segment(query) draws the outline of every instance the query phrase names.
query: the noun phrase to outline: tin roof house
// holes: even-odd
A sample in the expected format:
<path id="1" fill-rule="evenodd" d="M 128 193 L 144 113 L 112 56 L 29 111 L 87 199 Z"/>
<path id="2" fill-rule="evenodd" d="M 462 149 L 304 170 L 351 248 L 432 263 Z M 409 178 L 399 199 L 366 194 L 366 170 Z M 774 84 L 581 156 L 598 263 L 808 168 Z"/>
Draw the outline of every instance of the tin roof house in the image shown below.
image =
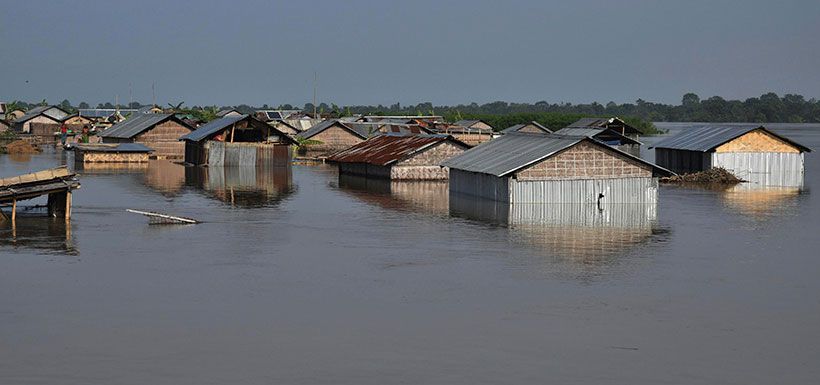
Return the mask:
<path id="1" fill-rule="evenodd" d="M 315 157 L 322 157 L 351 147 L 368 139 L 373 133 L 364 129 L 351 126 L 338 120 L 325 120 L 302 132 L 297 135 L 298 139 L 316 141 L 312 144 L 305 145 L 305 155 Z"/>
<path id="2" fill-rule="evenodd" d="M 809 148 L 758 125 L 728 125 L 724 126 L 705 126 L 688 129 L 677 135 L 665 139 L 654 145 L 656 162 L 660 165 L 678 173 L 690 173 L 721 167 L 734 174 L 739 178 L 756 184 L 770 186 L 799 187 L 803 185 L 804 167 L 804 153 L 812 151 Z"/>
<path id="3" fill-rule="evenodd" d="M 30 134 L 46 138 L 53 138 L 55 133 L 59 130 L 61 124 L 69 115 L 69 113 L 56 106 L 40 106 L 31 109 L 14 121 L 14 128 L 17 132 Z"/>
<path id="4" fill-rule="evenodd" d="M 634 156 L 639 156 L 642 143 L 632 137 L 626 136 L 615 130 L 607 128 L 585 127 L 566 127 L 556 131 L 555 134 L 573 136 L 586 136 L 607 144 L 617 149 L 628 153 Z"/>
<path id="5" fill-rule="evenodd" d="M 98 134 L 103 143 L 140 143 L 154 150 L 153 156 L 160 159 L 180 159 L 184 157 L 184 144 L 178 139 L 194 129 L 172 114 L 137 114 L 132 117 L 108 128 Z"/>
<path id="6" fill-rule="evenodd" d="M 527 123 L 514 125 L 505 129 L 500 132 L 503 134 L 514 132 L 518 132 L 541 133 L 551 133 L 552 131 L 540 124 L 534 121 Z"/>
<path id="7" fill-rule="evenodd" d="M 569 128 L 605 129 L 610 129 L 620 134 L 637 140 L 643 133 L 636 128 L 628 124 L 623 120 L 617 117 L 605 118 L 600 118 L 594 117 L 592 118 L 582 118 L 566 127 Z"/>
<path id="8" fill-rule="evenodd" d="M 494 138 L 495 134 L 493 127 L 481 120 L 459 120 L 452 125 L 440 127 L 439 132 L 450 135 L 463 142 L 471 146 L 474 146 L 491 140 Z"/>
<path id="9" fill-rule="evenodd" d="M 510 133 L 469 150 L 442 163 L 442 166 L 450 167 L 450 192 L 515 204 L 546 203 L 652 203 L 657 201 L 657 177 L 673 174 L 667 170 L 586 136 L 570 136 L 551 134 Z"/>
<path id="10" fill-rule="evenodd" d="M 327 160 L 338 164 L 340 174 L 347 174 L 395 180 L 443 180 L 448 179 L 448 169 L 440 167 L 439 164 L 469 149 L 467 145 L 447 135 L 400 135 L 387 134 L 374 137 L 330 156 Z"/>
<path id="11" fill-rule="evenodd" d="M 229 166 L 285 166 L 290 165 L 291 157 L 290 145 L 296 143 L 289 136 L 266 123 L 250 115 L 228 116 L 214 120 L 179 138 L 185 145 L 185 162 L 194 165 Z"/>

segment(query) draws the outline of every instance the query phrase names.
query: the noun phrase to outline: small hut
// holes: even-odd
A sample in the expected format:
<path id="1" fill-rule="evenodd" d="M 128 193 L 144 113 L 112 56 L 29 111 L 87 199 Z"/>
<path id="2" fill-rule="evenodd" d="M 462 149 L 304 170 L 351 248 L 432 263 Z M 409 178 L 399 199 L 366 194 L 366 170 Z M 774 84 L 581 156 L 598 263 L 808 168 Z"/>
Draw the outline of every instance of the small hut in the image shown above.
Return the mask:
<path id="1" fill-rule="evenodd" d="M 298 139 L 316 141 L 312 144 L 306 145 L 306 155 L 313 157 L 322 157 L 351 147 L 368 139 L 371 133 L 352 127 L 338 120 L 326 120 L 296 135 Z"/>
<path id="2" fill-rule="evenodd" d="M 439 133 L 453 136 L 455 138 L 471 146 L 475 146 L 491 140 L 495 137 L 495 132 L 490 128 L 483 128 L 479 127 L 475 128 L 455 125 L 450 125 L 438 129 Z"/>
<path id="3" fill-rule="evenodd" d="M 758 125 L 732 125 L 730 126 L 705 126 L 688 129 L 677 135 L 663 140 L 655 145 L 655 159 L 658 164 L 678 173 L 690 173 L 721 167 L 731 172 L 741 179 L 763 185 L 778 186 L 802 186 L 804 173 L 804 153 L 812 151 L 808 148 Z"/>
<path id="4" fill-rule="evenodd" d="M 295 136 L 301 132 L 298 128 L 292 125 L 284 120 L 271 120 L 266 123 L 280 131 L 292 137 Z"/>
<path id="5" fill-rule="evenodd" d="M 333 155 L 329 157 L 328 161 L 338 163 L 340 173 L 397 180 L 439 180 L 448 179 L 448 169 L 438 165 L 452 157 L 462 153 L 470 147 L 448 135 L 397 135 L 387 134 L 377 136 Z"/>
<path id="6" fill-rule="evenodd" d="M 243 114 L 239 111 L 235 109 L 231 108 L 232 109 L 224 109 L 217 112 L 216 115 L 218 118 L 236 116 L 242 116 Z"/>
<path id="7" fill-rule="evenodd" d="M 669 171 L 588 137 L 583 136 L 575 137 L 553 134 L 510 133 L 469 150 L 441 164 L 450 168 L 450 192 L 505 202 L 514 203 L 652 203 L 657 201 L 658 176 L 671 175 Z"/>
<path id="8" fill-rule="evenodd" d="M 160 159 L 180 159 L 184 157 L 186 147 L 179 141 L 180 137 L 192 131 L 194 129 L 172 114 L 137 114 L 124 121 L 109 127 L 99 134 L 103 143 L 140 143 L 154 150 L 152 157 Z"/>
<path id="9" fill-rule="evenodd" d="M 291 160 L 290 145 L 296 143 L 289 136 L 264 122 L 250 115 L 228 116 L 214 120 L 179 138 L 184 143 L 185 151 L 185 162 L 194 165 L 230 166 L 282 166 L 289 165 Z"/>
<path id="10" fill-rule="evenodd" d="M 611 129 L 603 128 L 566 127 L 556 131 L 555 134 L 571 136 L 586 136 L 607 144 L 617 149 L 628 153 L 634 156 L 639 156 L 642 143 L 635 139 L 621 134 L 621 133 Z"/>
<path id="11" fill-rule="evenodd" d="M 72 146 L 74 153 L 74 159 L 76 164 L 100 163 L 147 163 L 149 160 L 149 155 L 153 150 L 140 143 L 116 143 L 112 144 L 79 144 Z"/>
<path id="12" fill-rule="evenodd" d="M 505 129 L 500 132 L 504 134 L 515 132 L 540 133 L 543 134 L 551 133 L 552 131 L 535 121 L 532 121 L 528 123 L 514 125 Z"/>
<path id="13" fill-rule="evenodd" d="M 472 120 L 460 120 L 452 124 L 455 126 L 473 129 L 486 130 L 493 131 L 493 127 L 485 121 L 478 119 Z"/>
<path id="14" fill-rule="evenodd" d="M 56 106 L 40 106 L 27 111 L 26 114 L 20 117 L 14 121 L 14 128 L 17 132 L 29 134 L 48 140 L 53 140 L 55 135 L 59 130 L 63 120 L 69 116 L 69 113 Z"/>
<path id="15" fill-rule="evenodd" d="M 635 127 L 631 126 L 621 119 L 617 117 L 612 117 L 610 118 L 582 118 L 566 127 L 569 128 L 601 129 L 610 129 L 624 136 L 637 140 L 643 133 Z"/>

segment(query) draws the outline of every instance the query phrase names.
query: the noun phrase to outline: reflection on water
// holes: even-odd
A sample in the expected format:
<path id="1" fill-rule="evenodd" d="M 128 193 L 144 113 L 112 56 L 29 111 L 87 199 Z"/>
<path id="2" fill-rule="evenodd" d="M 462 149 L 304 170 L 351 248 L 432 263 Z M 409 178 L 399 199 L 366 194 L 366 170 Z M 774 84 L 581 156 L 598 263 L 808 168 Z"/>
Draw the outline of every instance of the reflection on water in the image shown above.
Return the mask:
<path id="1" fill-rule="evenodd" d="M 175 196 L 180 193 L 185 184 L 185 166 L 166 160 L 152 160 L 146 163 L 82 163 L 74 165 L 76 171 L 82 174 L 93 175 L 115 175 L 128 174 L 141 175 L 143 184 L 159 192 L 165 196 Z M 68 165 L 74 164 L 69 160 Z"/>
<path id="2" fill-rule="evenodd" d="M 205 191 L 208 196 L 230 204 L 231 206 L 248 207 L 262 207 L 275 205 L 292 194 L 295 190 L 292 180 L 292 170 L 289 166 L 283 167 L 184 167 L 186 185 Z"/>
<path id="3" fill-rule="evenodd" d="M 446 216 L 449 208 L 448 191 L 448 181 L 394 181 L 386 179 L 370 178 L 355 175 L 339 174 L 339 187 L 344 191 L 364 201 L 386 208 L 400 210 L 413 211 Z"/>
<path id="4" fill-rule="evenodd" d="M 569 258 L 578 263 L 596 265 L 613 263 L 612 257 L 626 253 L 636 246 L 647 242 L 662 231 L 657 228 L 657 204 L 609 204 L 601 206 L 586 204 L 518 204 L 514 205 L 455 194 L 450 194 L 450 211 L 452 215 L 509 227 L 510 236 L 513 241 L 530 245 L 551 255 Z"/>
<path id="5" fill-rule="evenodd" d="M 746 183 L 742 183 L 734 186 L 722 189 L 721 193 L 721 197 L 726 207 L 732 211 L 758 219 L 764 219 L 777 216 L 789 215 L 796 206 L 802 191 L 799 187 L 786 187 L 764 186 Z"/>
<path id="6" fill-rule="evenodd" d="M 66 223 L 64 219 L 52 217 L 43 214 L 37 215 L 29 215 L 25 213 L 18 216 L 14 225 L 8 220 L 0 220 L 0 248 L 23 249 L 46 252 L 54 252 L 62 254 L 76 255 L 80 253 L 74 244 L 71 233 L 71 225 Z"/>

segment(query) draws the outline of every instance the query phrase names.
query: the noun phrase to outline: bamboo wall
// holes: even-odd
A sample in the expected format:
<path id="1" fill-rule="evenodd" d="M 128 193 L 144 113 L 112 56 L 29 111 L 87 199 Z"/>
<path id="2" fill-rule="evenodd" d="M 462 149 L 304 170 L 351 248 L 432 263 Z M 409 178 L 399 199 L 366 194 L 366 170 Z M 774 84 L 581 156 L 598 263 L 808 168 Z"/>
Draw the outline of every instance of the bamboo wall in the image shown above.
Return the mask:
<path id="1" fill-rule="evenodd" d="M 134 137 L 133 142 L 141 143 L 154 150 L 152 156 L 161 159 L 183 159 L 185 154 L 185 144 L 179 140 L 180 137 L 191 132 L 187 127 L 174 121 L 165 121 L 142 133 Z"/>
<path id="2" fill-rule="evenodd" d="M 291 164 L 291 146 L 284 144 L 256 143 L 249 143 L 241 142 L 233 143 L 214 141 L 206 141 L 201 150 L 196 150 L 192 148 L 188 151 L 191 160 L 208 162 L 206 163 L 198 163 L 188 162 L 194 164 L 207 164 L 213 166 L 286 166 Z M 202 159 L 203 155 L 207 158 Z"/>

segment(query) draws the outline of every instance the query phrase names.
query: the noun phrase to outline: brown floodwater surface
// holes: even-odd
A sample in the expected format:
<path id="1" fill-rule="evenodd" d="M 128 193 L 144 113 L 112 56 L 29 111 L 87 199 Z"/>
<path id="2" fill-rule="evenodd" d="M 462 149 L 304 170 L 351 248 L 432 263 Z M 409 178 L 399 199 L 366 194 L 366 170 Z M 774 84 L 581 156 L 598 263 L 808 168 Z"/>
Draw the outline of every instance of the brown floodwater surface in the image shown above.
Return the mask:
<path id="1" fill-rule="evenodd" d="M 505 207 L 448 195 L 446 184 L 384 182 L 338 176 L 333 167 L 296 165 L 289 169 L 192 169 L 168 162 L 153 162 L 145 167 L 80 169 L 82 188 L 74 194 L 72 223 L 46 218 L 38 207 L 21 213 L 15 226 L 0 221 L 0 384 L 439 384 L 646 383 L 729 384 L 815 383 L 820 376 L 820 257 L 820 202 L 811 191 L 820 182 L 820 155 L 807 153 L 804 189 L 702 189 L 661 186 L 657 206 L 573 207 Z M 0 155 L 0 177 L 24 173 L 65 163 L 63 153 L 48 152 L 21 159 Z M 820 149 L 820 125 L 773 125 L 774 130 L 814 149 Z M 149 226 L 146 217 L 125 212 L 126 208 L 158 211 L 202 220 L 198 225 Z M 692 125 L 670 125 L 673 132 Z"/>

